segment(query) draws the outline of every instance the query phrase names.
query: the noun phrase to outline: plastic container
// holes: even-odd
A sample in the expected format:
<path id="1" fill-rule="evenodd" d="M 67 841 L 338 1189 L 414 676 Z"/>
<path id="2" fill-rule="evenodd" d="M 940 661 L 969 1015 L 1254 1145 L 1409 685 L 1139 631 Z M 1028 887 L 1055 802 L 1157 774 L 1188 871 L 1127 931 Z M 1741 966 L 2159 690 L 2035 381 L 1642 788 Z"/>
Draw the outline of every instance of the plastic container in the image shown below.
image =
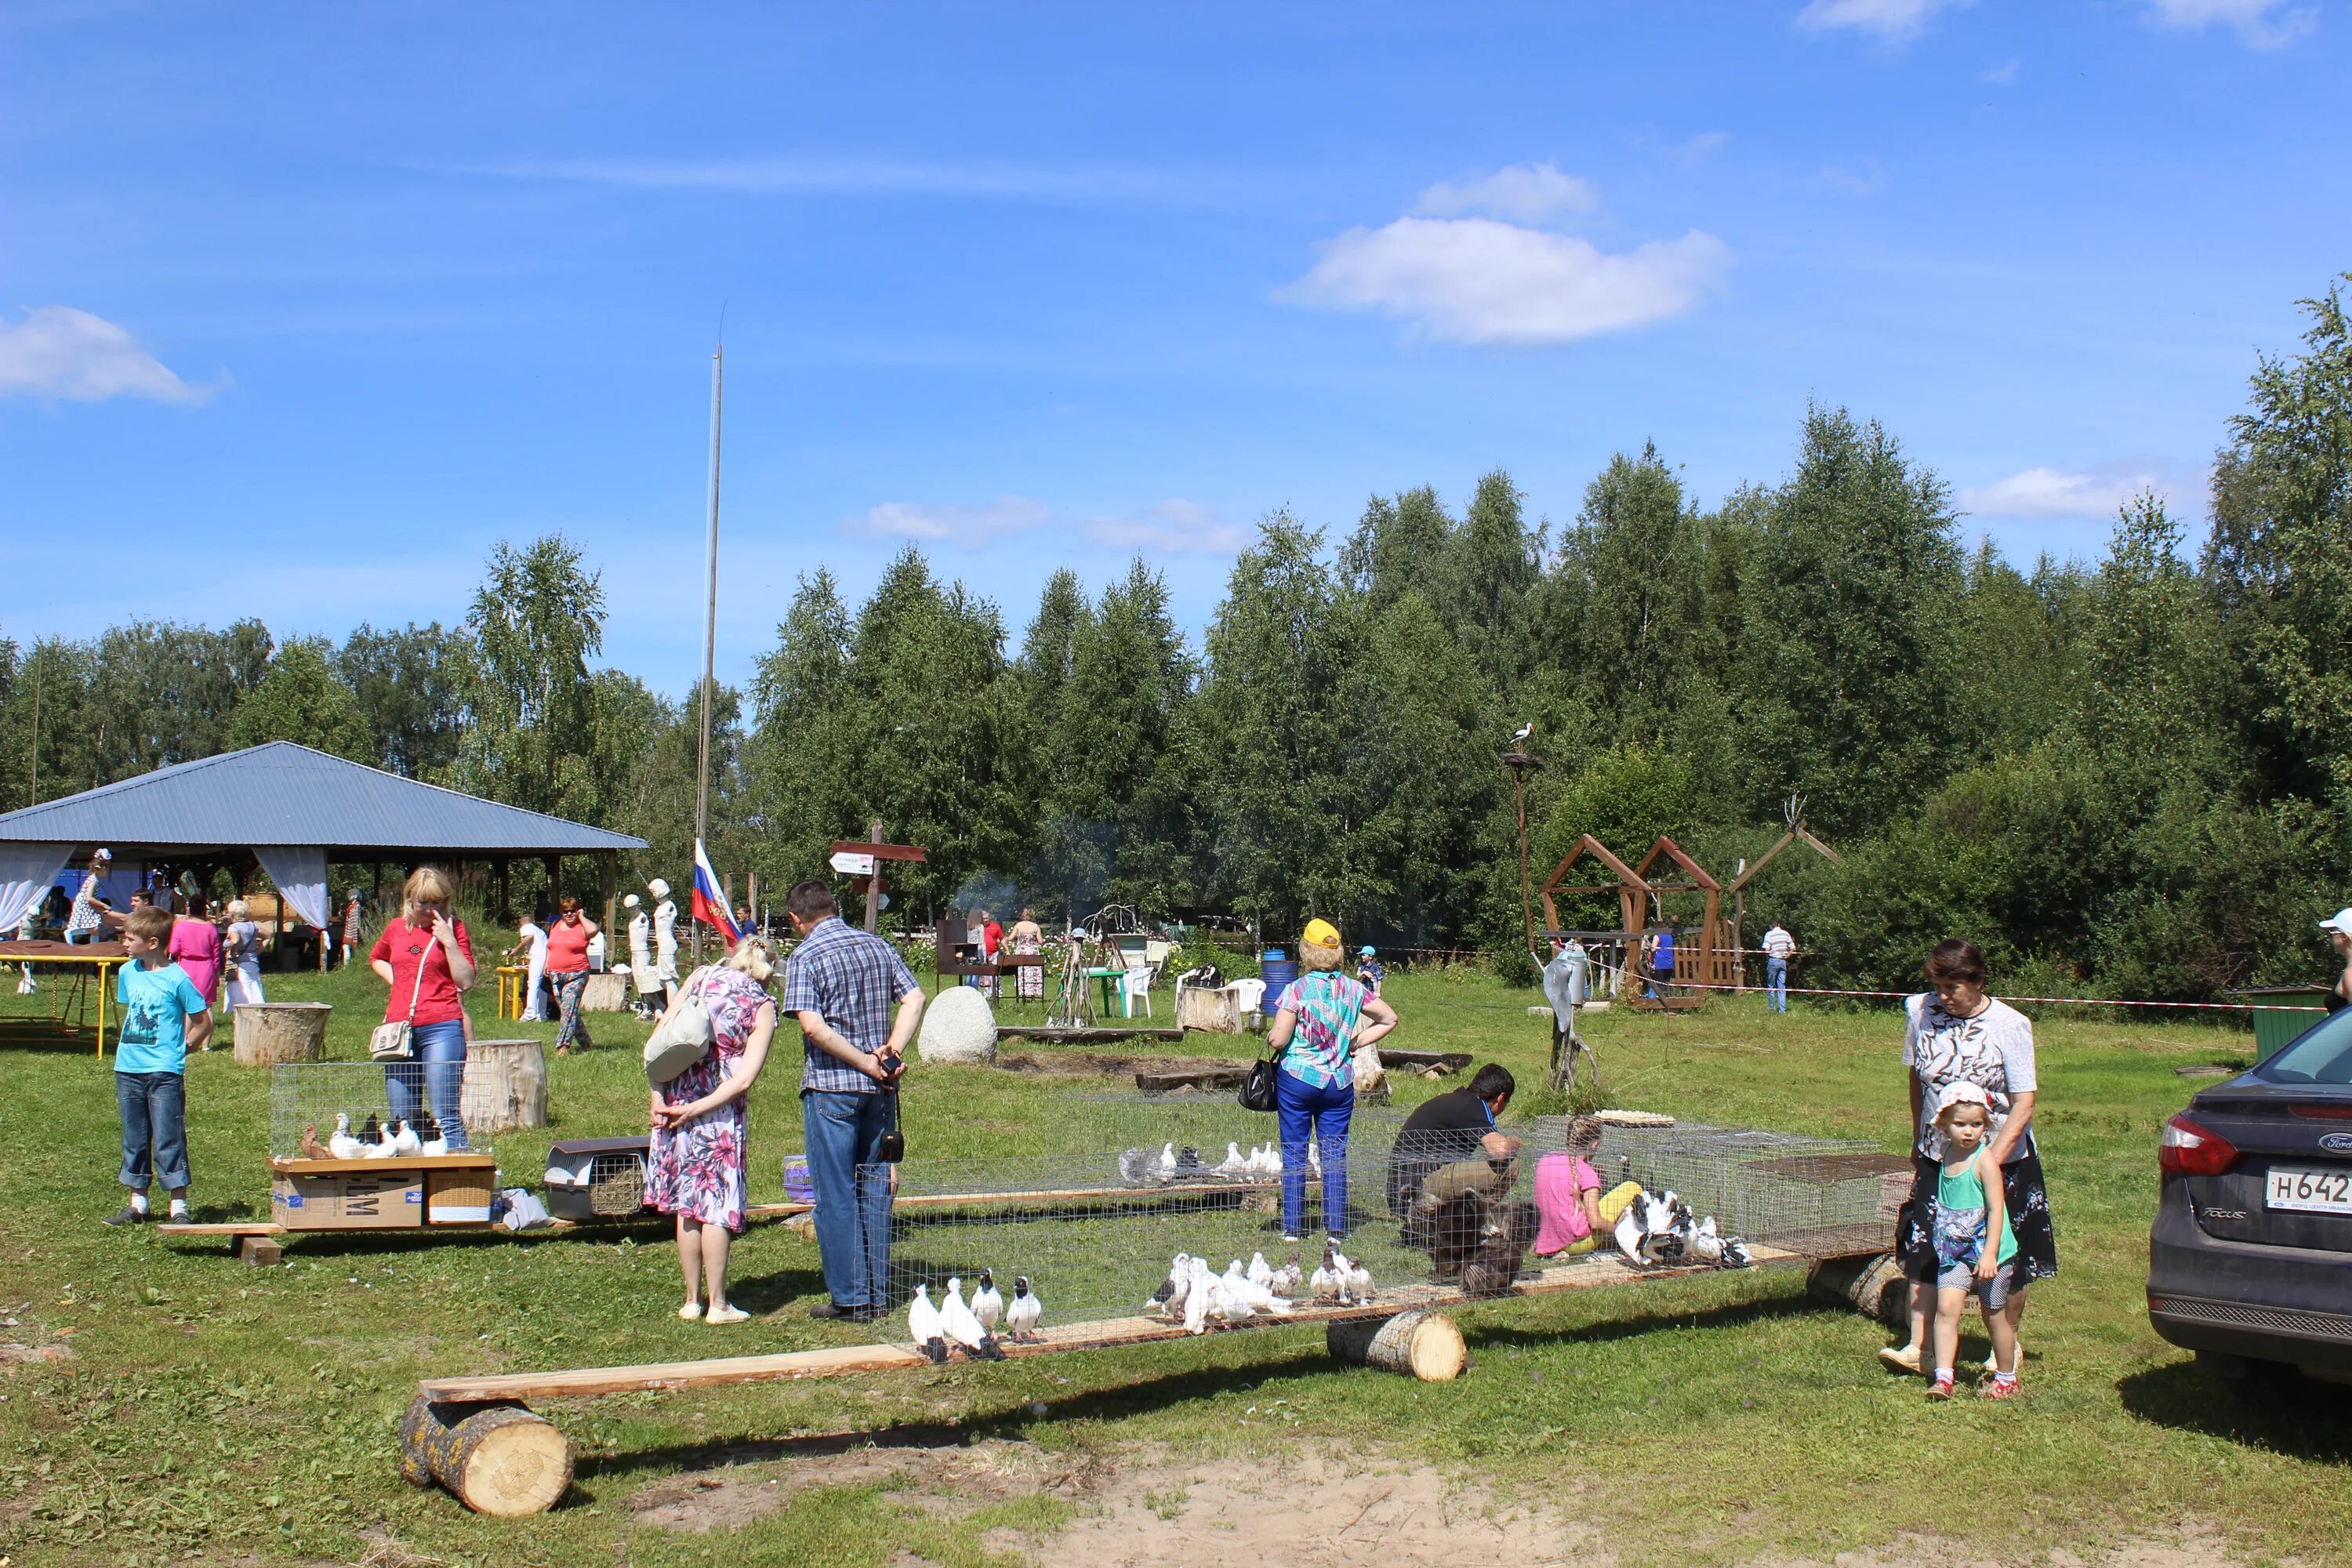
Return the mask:
<path id="1" fill-rule="evenodd" d="M 1270 1010 L 1282 991 L 1297 980 L 1298 973 L 1297 963 L 1279 948 L 1267 948 L 1260 955 L 1260 977 L 1265 983 L 1265 1005 Z"/>

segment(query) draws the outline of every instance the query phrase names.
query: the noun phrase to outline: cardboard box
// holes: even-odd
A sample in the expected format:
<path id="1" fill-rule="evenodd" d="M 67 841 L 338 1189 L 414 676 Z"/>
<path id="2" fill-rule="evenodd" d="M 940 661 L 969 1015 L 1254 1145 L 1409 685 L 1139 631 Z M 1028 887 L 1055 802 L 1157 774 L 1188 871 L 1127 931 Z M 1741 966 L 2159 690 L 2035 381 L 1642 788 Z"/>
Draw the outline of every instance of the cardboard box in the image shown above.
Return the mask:
<path id="1" fill-rule="evenodd" d="M 489 1222 L 495 1172 L 486 1165 L 478 1169 L 429 1170 L 425 1173 L 425 1222 L 429 1225 L 486 1225 Z"/>
<path id="2" fill-rule="evenodd" d="M 299 1175 L 280 1173 L 273 1181 L 272 1218 L 290 1230 L 410 1227 L 425 1223 L 425 1179 L 415 1170 L 396 1170 L 362 1174 Z"/>

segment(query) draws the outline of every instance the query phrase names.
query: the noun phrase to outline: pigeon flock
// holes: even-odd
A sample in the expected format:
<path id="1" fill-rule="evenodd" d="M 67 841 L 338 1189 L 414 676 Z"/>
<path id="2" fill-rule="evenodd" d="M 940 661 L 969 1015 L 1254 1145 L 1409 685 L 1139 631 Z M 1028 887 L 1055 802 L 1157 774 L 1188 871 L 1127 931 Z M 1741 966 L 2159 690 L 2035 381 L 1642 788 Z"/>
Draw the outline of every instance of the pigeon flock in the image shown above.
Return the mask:
<path id="1" fill-rule="evenodd" d="M 447 1140 L 436 1119 L 429 1116 L 424 1119 L 422 1134 L 404 1119 L 395 1116 L 387 1127 L 371 1111 L 357 1136 L 351 1131 L 348 1113 L 337 1112 L 334 1129 L 323 1148 L 318 1142 L 315 1125 L 305 1127 L 299 1149 L 304 1158 L 365 1159 L 388 1159 L 405 1156 L 441 1156 L 450 1152 Z"/>
<path id="2" fill-rule="evenodd" d="M 953 1352 L 969 1360 L 1003 1361 L 1007 1356 L 995 1333 L 1001 1323 L 1016 1343 L 1033 1339 L 1043 1314 L 1043 1305 L 1025 1276 L 1015 1278 L 1012 1300 L 1008 1303 L 996 1288 L 992 1269 L 982 1268 L 969 1303 L 963 1299 L 961 1277 L 950 1278 L 943 1300 L 936 1305 L 930 1300 L 928 1283 L 918 1283 L 908 1311 L 908 1336 L 918 1350 L 937 1365 L 946 1363 Z"/>
<path id="3" fill-rule="evenodd" d="M 1222 1274 L 1215 1272 L 1206 1258 L 1180 1252 L 1171 1261 L 1167 1278 L 1143 1305 L 1165 1320 L 1181 1321 L 1191 1333 L 1204 1333 L 1213 1324 L 1237 1325 L 1259 1316 L 1289 1316 L 1303 1285 L 1318 1303 L 1367 1304 L 1373 1299 L 1370 1270 L 1346 1258 L 1327 1239 L 1323 1261 L 1309 1277 L 1303 1275 L 1297 1255 L 1279 1269 L 1269 1265 L 1262 1253 L 1254 1253 L 1247 1265 L 1234 1258 Z"/>
<path id="4" fill-rule="evenodd" d="M 1181 1148 L 1171 1140 L 1156 1155 L 1146 1146 L 1130 1147 L 1120 1153 L 1118 1165 L 1121 1180 L 1131 1186 L 1220 1178 L 1245 1180 L 1282 1175 L 1285 1165 L 1279 1143 L 1271 1141 L 1244 1153 L 1236 1142 L 1228 1141 L 1225 1160 L 1212 1167 L 1198 1149 L 1189 1144 Z M 1310 1174 L 1318 1178 L 1322 1173 L 1318 1144 L 1307 1144 L 1307 1163 Z"/>
<path id="5" fill-rule="evenodd" d="M 1628 1263 L 1635 1268 L 1702 1265 L 1736 1269 L 1751 1266 L 1749 1254 L 1740 1237 L 1719 1234 L 1713 1215 L 1699 1222 L 1688 1205 L 1671 1190 L 1657 1194 L 1645 1187 L 1622 1209 L 1612 1234 L 1616 1247 Z"/>

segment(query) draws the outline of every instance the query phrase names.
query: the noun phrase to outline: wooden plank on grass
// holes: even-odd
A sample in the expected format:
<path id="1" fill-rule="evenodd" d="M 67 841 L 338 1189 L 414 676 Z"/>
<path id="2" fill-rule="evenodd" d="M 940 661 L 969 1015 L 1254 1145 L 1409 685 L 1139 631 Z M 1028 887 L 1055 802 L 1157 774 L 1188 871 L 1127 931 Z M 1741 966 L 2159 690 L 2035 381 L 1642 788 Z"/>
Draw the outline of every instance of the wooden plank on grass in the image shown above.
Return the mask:
<path id="1" fill-rule="evenodd" d="M 885 1344 L 634 1366 L 424 1380 L 417 1385 L 426 1400 L 453 1403 L 581 1397 L 651 1390 L 677 1391 L 738 1384 L 794 1380 L 921 1367 L 930 1363 L 909 1344 Z M 1113 1348 L 1189 1337 L 1183 1323 L 1136 1317 L 1047 1328 L 1030 1342 L 1000 1342 L 1010 1357 Z M 1387 1317 L 1416 1308 L 1461 1305 L 1472 1300 L 1454 1287 L 1422 1284 L 1380 1290 L 1370 1304 L 1305 1305 L 1286 1317 L 1269 1316 L 1239 1325 L 1219 1326 L 1213 1332 Z M 1593 1257 L 1569 1266 L 1544 1269 L 1496 1300 L 1717 1272 L 1706 1267 L 1637 1270 L 1615 1258 Z M 1750 1248 L 1757 1266 L 1769 1267 L 1805 1261 L 1774 1247 Z"/>
<path id="2" fill-rule="evenodd" d="M 153 1226 L 156 1234 L 165 1236 L 193 1236 L 267 1237 L 285 1234 L 286 1226 L 268 1222 L 249 1223 L 163 1223 Z"/>

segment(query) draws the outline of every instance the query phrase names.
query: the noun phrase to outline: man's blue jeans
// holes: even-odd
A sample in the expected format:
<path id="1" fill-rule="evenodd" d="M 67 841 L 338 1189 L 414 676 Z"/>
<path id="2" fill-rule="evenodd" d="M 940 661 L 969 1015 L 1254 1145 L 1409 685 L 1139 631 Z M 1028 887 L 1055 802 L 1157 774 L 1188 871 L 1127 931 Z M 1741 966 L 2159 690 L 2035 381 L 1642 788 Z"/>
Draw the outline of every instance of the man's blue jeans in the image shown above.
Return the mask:
<path id="1" fill-rule="evenodd" d="M 1783 1013 L 1787 1012 L 1787 959 L 1780 957 L 1767 957 L 1767 977 L 1768 994 L 1772 1010 Z"/>
<path id="2" fill-rule="evenodd" d="M 835 1306 L 879 1310 L 887 1309 L 890 1233 L 889 1170 L 877 1163 L 880 1141 L 888 1125 L 887 1095 L 812 1091 L 803 1093 L 804 1144 L 815 1204 L 814 1220 L 824 1281 Z"/>
<path id="3" fill-rule="evenodd" d="M 422 1140 L 425 1135 L 419 1124 L 420 1113 L 432 1115 L 453 1152 L 469 1147 L 461 1116 L 462 1087 L 467 1053 L 463 1021 L 454 1020 L 415 1026 L 411 1038 L 414 1060 L 387 1065 L 387 1098 L 391 1114 L 408 1122 Z M 430 1102 L 429 1111 L 420 1106 L 420 1094 Z"/>
<path id="4" fill-rule="evenodd" d="M 119 1179 L 123 1186 L 144 1193 L 154 1180 L 174 1193 L 188 1186 L 191 1181 L 184 1125 L 184 1080 L 177 1072 L 115 1073 L 122 1135 L 122 1165 Z"/>
<path id="5" fill-rule="evenodd" d="M 1276 1074 L 1276 1100 L 1283 1162 L 1283 1212 L 1286 1235 L 1301 1235 L 1305 1190 L 1310 1169 L 1308 1151 L 1310 1133 L 1319 1146 L 1324 1228 L 1334 1237 L 1345 1235 L 1347 1205 L 1347 1142 L 1355 1098 L 1351 1082 L 1316 1087 L 1283 1070 Z"/>

